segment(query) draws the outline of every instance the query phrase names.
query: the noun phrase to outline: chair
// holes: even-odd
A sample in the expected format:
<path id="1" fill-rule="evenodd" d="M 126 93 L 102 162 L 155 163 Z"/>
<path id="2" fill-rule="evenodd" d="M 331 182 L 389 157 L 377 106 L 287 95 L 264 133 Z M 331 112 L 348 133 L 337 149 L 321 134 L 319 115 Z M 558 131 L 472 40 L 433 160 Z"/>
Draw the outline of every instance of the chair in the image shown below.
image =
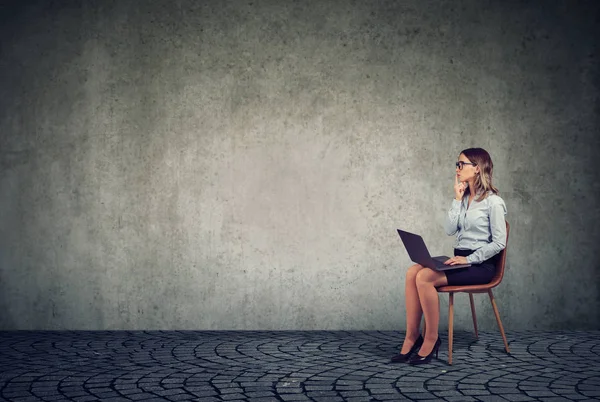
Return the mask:
<path id="1" fill-rule="evenodd" d="M 470 302 L 475 334 L 476 338 L 478 338 L 477 322 L 473 296 L 474 293 L 488 293 L 492 306 L 499 329 L 503 339 L 506 352 L 510 353 L 507 340 L 492 291 L 492 289 L 500 284 L 503 278 L 505 268 L 506 256 L 508 245 L 508 239 L 510 227 L 506 221 L 506 232 L 507 230 L 506 247 L 500 253 L 496 268 L 496 274 L 490 283 L 479 285 L 453 286 L 443 286 L 436 289 L 440 293 L 449 293 L 449 321 L 448 330 L 449 364 L 452 364 L 453 332 L 453 312 L 454 293 L 464 292 L 469 294 Z M 425 321 L 423 324 L 423 333 L 425 333 Z"/>

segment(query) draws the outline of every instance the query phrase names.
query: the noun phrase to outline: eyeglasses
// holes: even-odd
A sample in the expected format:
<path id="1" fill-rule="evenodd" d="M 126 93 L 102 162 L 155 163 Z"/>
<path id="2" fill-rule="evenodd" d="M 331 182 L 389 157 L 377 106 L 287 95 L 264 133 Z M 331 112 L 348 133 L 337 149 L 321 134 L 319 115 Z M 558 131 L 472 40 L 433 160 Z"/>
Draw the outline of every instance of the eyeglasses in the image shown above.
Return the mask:
<path id="1" fill-rule="evenodd" d="M 463 169 L 464 165 L 470 165 L 475 166 L 478 164 L 474 163 L 460 161 L 458 162 L 456 162 L 456 167 L 458 167 L 460 171 L 461 170 Z"/>

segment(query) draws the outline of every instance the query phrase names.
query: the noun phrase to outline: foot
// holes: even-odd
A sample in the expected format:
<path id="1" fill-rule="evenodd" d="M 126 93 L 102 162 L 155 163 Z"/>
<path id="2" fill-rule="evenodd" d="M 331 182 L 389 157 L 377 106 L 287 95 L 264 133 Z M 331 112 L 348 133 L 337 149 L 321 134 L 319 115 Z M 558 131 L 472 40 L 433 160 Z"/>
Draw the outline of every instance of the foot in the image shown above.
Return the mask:
<path id="1" fill-rule="evenodd" d="M 417 339 L 413 344 L 409 351 L 403 354 L 401 353 L 392 357 L 391 360 L 392 363 L 405 362 L 407 362 L 411 357 L 420 347 L 422 344 L 423 340 L 422 336 L 419 335 Z"/>
<path id="2" fill-rule="evenodd" d="M 433 340 L 430 337 L 429 339 L 425 338 L 423 343 L 421 347 L 418 352 L 418 355 L 422 357 L 427 356 L 431 353 L 436 344 L 438 337 L 437 335 Z"/>
<path id="3" fill-rule="evenodd" d="M 401 349 L 400 353 L 403 354 L 407 354 L 411 349 L 414 345 L 420 335 L 418 333 L 418 335 L 414 337 L 410 337 L 406 336 Z"/>
<path id="4" fill-rule="evenodd" d="M 413 355 L 409 358 L 408 362 L 410 365 L 414 365 L 425 364 L 431 361 L 433 357 L 434 353 L 437 360 L 438 356 L 439 348 L 441 344 L 441 340 L 439 338 L 434 344 L 434 346 L 429 354 L 425 356 L 422 356 L 418 354 Z"/>

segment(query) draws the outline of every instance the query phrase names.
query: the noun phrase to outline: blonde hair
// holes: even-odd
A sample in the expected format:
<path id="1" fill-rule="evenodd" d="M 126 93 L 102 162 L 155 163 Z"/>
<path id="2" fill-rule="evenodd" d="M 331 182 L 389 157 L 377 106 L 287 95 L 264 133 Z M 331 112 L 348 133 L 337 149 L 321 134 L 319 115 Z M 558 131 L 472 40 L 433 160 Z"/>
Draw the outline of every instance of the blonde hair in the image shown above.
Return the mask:
<path id="1" fill-rule="evenodd" d="M 481 148 L 469 148 L 462 151 L 461 154 L 464 154 L 471 162 L 477 164 L 481 171 L 475 176 L 474 185 L 475 194 L 482 193 L 477 202 L 481 201 L 485 199 L 490 191 L 495 194 L 499 194 L 499 190 L 492 184 L 493 162 L 488 152 Z M 465 192 L 465 195 L 469 195 L 472 192 L 469 186 Z"/>

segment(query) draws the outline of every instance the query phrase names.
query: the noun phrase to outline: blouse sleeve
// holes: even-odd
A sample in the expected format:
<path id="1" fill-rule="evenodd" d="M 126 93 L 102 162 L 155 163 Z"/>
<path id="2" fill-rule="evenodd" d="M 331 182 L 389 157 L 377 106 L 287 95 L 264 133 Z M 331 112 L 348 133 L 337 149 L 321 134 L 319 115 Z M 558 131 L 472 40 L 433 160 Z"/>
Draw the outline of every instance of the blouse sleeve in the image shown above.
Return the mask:
<path id="1" fill-rule="evenodd" d="M 455 199 L 453 199 L 451 206 L 447 214 L 444 226 L 445 226 L 445 230 L 447 235 L 454 235 L 458 231 L 458 227 L 459 215 L 462 202 Z"/>

